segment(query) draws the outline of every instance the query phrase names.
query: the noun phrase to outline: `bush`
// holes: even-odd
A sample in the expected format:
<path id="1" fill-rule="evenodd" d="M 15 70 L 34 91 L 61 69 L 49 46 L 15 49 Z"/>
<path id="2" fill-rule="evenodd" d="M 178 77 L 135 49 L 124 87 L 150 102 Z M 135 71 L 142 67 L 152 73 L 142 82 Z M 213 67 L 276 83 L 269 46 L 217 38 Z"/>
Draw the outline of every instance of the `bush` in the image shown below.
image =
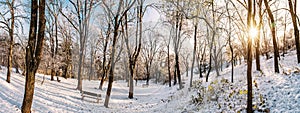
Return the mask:
<path id="1" fill-rule="evenodd" d="M 197 104 L 203 104 L 203 100 L 205 91 L 205 87 L 202 86 L 202 80 L 195 80 L 197 81 L 193 81 L 192 85 L 193 84 L 192 90 L 196 91 L 196 94 L 191 96 L 192 100 L 192 103 Z"/>

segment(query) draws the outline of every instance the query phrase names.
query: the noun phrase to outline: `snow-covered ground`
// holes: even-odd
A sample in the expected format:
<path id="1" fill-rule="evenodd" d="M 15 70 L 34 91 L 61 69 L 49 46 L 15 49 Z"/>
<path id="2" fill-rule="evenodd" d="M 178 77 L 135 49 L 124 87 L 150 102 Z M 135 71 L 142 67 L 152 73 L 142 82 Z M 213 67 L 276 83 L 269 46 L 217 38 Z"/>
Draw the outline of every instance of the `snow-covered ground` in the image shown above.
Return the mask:
<path id="1" fill-rule="evenodd" d="M 176 92 L 178 87 L 168 87 L 167 85 L 155 84 L 151 81 L 149 86 L 145 87 L 145 81 L 138 81 L 138 83 L 135 87 L 134 95 L 134 99 L 128 99 L 128 89 L 126 81 L 115 81 L 113 84 L 113 88 L 109 104 L 109 108 L 103 107 L 107 84 L 108 83 L 104 84 L 104 89 L 102 90 L 97 89 L 99 85 L 99 81 L 91 81 L 83 80 L 83 90 L 96 93 L 100 93 L 102 96 L 102 100 L 98 103 L 96 103 L 96 99 L 86 98 L 83 100 L 81 100 L 81 95 L 79 91 L 75 89 L 77 84 L 77 79 L 66 79 L 60 78 L 61 82 L 54 81 L 50 81 L 50 76 L 45 76 L 45 82 L 41 85 L 44 75 L 38 74 L 36 76 L 34 99 L 32 108 L 33 112 L 38 112 L 42 113 L 46 112 L 51 113 L 74 112 L 74 113 L 83 112 L 85 113 L 90 112 L 96 113 L 109 112 L 107 113 L 116 112 L 161 112 L 161 109 L 165 109 L 163 105 L 167 104 L 168 98 Z M 24 93 L 24 89 L 25 79 L 23 75 L 12 73 L 11 83 L 6 83 L 6 69 L 0 70 L 0 107 L 1 105 L 0 113 L 5 113 L 3 112 L 10 113 L 21 112 L 20 110 Z M 174 110 L 169 109 L 170 112 Z"/>
<path id="2" fill-rule="evenodd" d="M 205 78 L 199 79 L 198 75 L 194 75 L 194 87 L 189 89 L 189 77 L 182 76 L 185 83 L 184 89 L 178 91 L 178 86 L 169 87 L 166 85 L 156 84 L 151 81 L 149 87 L 143 87 L 144 81 L 139 81 L 134 90 L 134 99 L 128 99 L 128 89 L 126 81 L 114 81 L 113 88 L 108 109 L 103 106 L 107 84 L 104 85 L 104 90 L 97 89 L 99 85 L 99 81 L 83 81 L 83 90 L 102 94 L 102 99 L 98 104 L 95 99 L 86 98 L 82 101 L 80 91 L 75 90 L 77 83 L 77 79 L 65 79 L 61 78 L 61 82 L 51 81 L 49 76 L 45 76 L 45 83 L 41 84 L 44 75 L 37 74 L 36 77 L 34 99 L 32 108 L 33 112 L 42 113 L 46 112 L 51 113 L 73 112 L 75 113 L 82 112 L 87 113 L 118 112 L 134 112 L 138 113 L 143 112 L 173 113 L 190 112 L 199 112 L 203 113 L 212 112 L 245 112 L 247 96 L 246 69 L 246 64 L 242 64 L 235 67 L 234 74 L 234 83 L 230 83 L 231 77 L 231 67 L 224 69 L 219 77 L 215 76 L 213 71 L 209 78 L 209 82 L 204 82 Z M 295 113 L 300 112 L 300 68 L 297 64 L 295 52 L 291 52 L 280 61 L 280 73 L 276 75 L 273 71 L 273 59 L 266 60 L 262 57 L 261 62 L 262 72 L 253 71 L 253 101 L 255 112 L 290 112 Z M 0 113 L 19 113 L 21 107 L 24 91 L 25 78 L 21 75 L 13 73 L 10 84 L 6 82 L 6 69 L 3 67 L 0 71 Z M 257 69 L 253 63 L 253 70 Z"/>
<path id="3" fill-rule="evenodd" d="M 291 113 L 300 113 L 300 68 L 297 62 L 297 58 L 294 50 L 282 58 L 279 62 L 280 73 L 274 73 L 274 59 L 267 60 L 263 57 L 260 58 L 261 63 L 261 67 L 262 71 L 256 71 L 255 61 L 253 61 L 252 68 L 253 72 L 252 76 L 253 86 L 253 107 L 256 112 L 263 112 L 280 113 L 284 112 Z M 200 94 L 204 95 L 203 103 L 193 104 L 192 106 L 188 106 L 189 111 L 204 112 L 202 113 L 211 112 L 246 112 L 247 92 L 247 78 L 246 74 L 247 70 L 247 64 L 242 64 L 235 67 L 234 72 L 234 83 L 231 83 L 231 66 L 223 70 L 220 77 L 218 77 L 214 74 L 210 77 L 208 83 L 204 82 L 204 79 L 195 81 L 200 81 L 200 86 L 196 86 L 199 87 L 203 86 L 206 90 L 198 90 L 202 88 L 193 88 L 194 90 L 190 96 L 190 97 L 195 96 L 194 97 Z M 211 95 L 218 97 L 216 101 L 208 99 Z M 203 94 L 201 93 L 206 92 Z"/>

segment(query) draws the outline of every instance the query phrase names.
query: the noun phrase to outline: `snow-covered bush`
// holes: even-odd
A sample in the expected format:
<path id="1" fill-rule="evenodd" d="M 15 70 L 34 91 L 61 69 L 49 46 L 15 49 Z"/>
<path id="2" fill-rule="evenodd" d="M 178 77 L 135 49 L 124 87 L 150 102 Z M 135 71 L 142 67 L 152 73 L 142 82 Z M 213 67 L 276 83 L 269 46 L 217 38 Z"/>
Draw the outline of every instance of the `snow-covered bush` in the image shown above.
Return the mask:
<path id="1" fill-rule="evenodd" d="M 197 92 L 196 94 L 192 95 L 192 103 L 199 105 L 199 104 L 203 104 L 203 100 L 205 92 L 205 88 L 202 84 L 203 81 L 201 80 L 196 80 L 194 81 L 193 81 L 192 85 L 193 87 L 191 88 L 192 90 Z"/>

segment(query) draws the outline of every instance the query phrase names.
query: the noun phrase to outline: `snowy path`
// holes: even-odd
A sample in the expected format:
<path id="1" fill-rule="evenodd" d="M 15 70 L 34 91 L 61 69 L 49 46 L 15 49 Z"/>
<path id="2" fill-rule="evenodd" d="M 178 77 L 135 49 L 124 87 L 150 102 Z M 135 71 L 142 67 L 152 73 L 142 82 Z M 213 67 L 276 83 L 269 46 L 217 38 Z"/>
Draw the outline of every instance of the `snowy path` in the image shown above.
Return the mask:
<path id="1" fill-rule="evenodd" d="M 102 96 L 100 103 L 96 103 L 96 99 L 85 98 L 82 102 L 81 96 L 79 91 L 75 90 L 77 84 L 77 80 L 73 79 L 65 79 L 61 78 L 61 82 L 51 81 L 49 76 L 45 76 L 46 80 L 42 86 L 41 83 L 43 75 L 37 74 L 36 79 L 33 106 L 32 108 L 34 112 L 42 113 L 45 112 L 53 113 L 72 112 L 76 113 L 81 112 L 94 112 L 92 113 L 99 112 L 153 112 L 161 112 L 161 106 L 163 106 L 167 103 L 165 101 L 177 90 L 177 86 L 171 88 L 166 85 L 154 84 L 152 81 L 148 87 L 143 87 L 144 81 L 139 81 L 137 85 L 134 89 L 134 99 L 128 99 L 128 89 L 126 81 L 116 81 L 113 83 L 113 87 L 110 101 L 108 109 L 103 106 L 106 92 L 107 83 L 104 84 L 104 88 L 102 91 L 98 89 L 99 81 L 83 81 L 83 90 L 93 92 L 100 92 Z M 20 112 L 20 110 L 24 93 L 24 87 L 25 81 L 24 76 L 17 74 L 13 74 L 11 80 L 12 80 L 10 84 L 6 82 L 6 70 L 0 70 L 0 103 L 1 107 L 0 112 L 6 112 L 11 113 Z"/>

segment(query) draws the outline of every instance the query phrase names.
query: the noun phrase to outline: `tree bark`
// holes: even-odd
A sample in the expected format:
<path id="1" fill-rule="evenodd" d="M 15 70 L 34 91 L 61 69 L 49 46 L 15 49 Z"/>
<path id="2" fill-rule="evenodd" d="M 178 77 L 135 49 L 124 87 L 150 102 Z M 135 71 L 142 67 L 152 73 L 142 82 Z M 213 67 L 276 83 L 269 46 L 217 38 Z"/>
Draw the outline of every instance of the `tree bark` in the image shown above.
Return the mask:
<path id="1" fill-rule="evenodd" d="M 171 69 L 170 69 L 170 50 L 169 50 L 170 48 L 169 47 L 170 46 L 170 43 L 168 43 L 167 48 L 168 50 L 167 50 L 168 79 L 170 80 L 168 82 L 169 82 L 169 87 L 171 87 L 171 84 L 173 84 L 171 82 L 172 77 L 171 77 Z M 169 39 L 170 40 L 170 39 Z M 170 41 L 169 42 L 170 42 Z"/>
<path id="2" fill-rule="evenodd" d="M 8 58 L 7 73 L 7 78 L 6 80 L 9 84 L 10 82 L 11 75 L 12 65 L 12 61 L 13 47 L 13 42 L 14 44 L 13 37 L 13 31 L 11 28 L 9 31 L 10 39 L 10 41 L 8 54 Z M 15 25 L 10 25 L 13 26 Z"/>
<path id="3" fill-rule="evenodd" d="M 116 46 L 118 34 L 119 24 L 118 18 L 119 20 L 119 15 L 116 15 L 114 18 L 114 33 L 112 47 L 111 56 L 110 60 L 111 64 L 109 71 L 109 76 L 108 87 L 106 92 L 106 96 L 104 104 L 105 107 L 108 108 L 108 103 L 110 98 L 112 87 L 114 75 L 115 58 L 115 56 Z M 120 1 L 121 3 L 120 4 L 123 2 L 121 1 Z"/>
<path id="4" fill-rule="evenodd" d="M 135 63 L 133 61 L 129 61 L 129 68 L 130 72 L 129 79 L 129 93 L 128 98 L 131 99 L 133 98 L 133 90 L 134 92 L 133 80 L 134 72 L 136 75 L 135 70 Z"/>
<path id="5" fill-rule="evenodd" d="M 211 70 L 212 58 L 212 52 L 211 54 L 210 52 L 209 64 L 208 71 L 206 75 L 206 82 L 208 82 L 208 78 Z M 211 52 L 211 48 L 210 51 Z"/>
<path id="6" fill-rule="evenodd" d="M 231 81 L 233 84 L 234 78 L 233 80 L 234 70 L 234 53 L 232 45 L 231 32 L 232 31 L 231 22 L 232 21 L 231 18 L 230 11 L 229 13 L 228 3 L 226 3 L 226 8 L 228 16 L 229 26 L 229 30 L 228 35 L 229 33 L 229 37 L 228 41 L 229 39 L 229 44 L 231 55 Z"/>
<path id="7" fill-rule="evenodd" d="M 11 3 L 8 3 L 10 11 L 11 17 L 11 21 L 9 29 L 10 42 L 9 45 L 8 58 L 7 73 L 7 80 L 6 80 L 9 84 L 10 82 L 11 73 L 12 67 L 12 60 L 13 52 L 14 36 L 13 37 L 15 20 L 14 11 L 14 0 L 12 0 Z"/>
<path id="8" fill-rule="evenodd" d="M 294 5 L 296 6 L 294 8 L 293 5 L 292 0 L 288 0 L 289 5 L 289 9 L 291 16 L 294 29 L 295 42 L 296 46 L 297 57 L 298 65 L 300 62 L 300 48 L 299 35 L 299 31 L 296 18 L 297 18 L 296 11 L 296 7 L 297 9 L 296 4 L 296 0 L 295 1 Z"/>
<path id="9" fill-rule="evenodd" d="M 44 38 L 45 26 L 45 21 L 46 23 L 45 16 L 45 0 L 39 0 L 39 6 L 37 0 L 32 0 L 31 9 L 31 19 L 30 24 L 29 37 L 28 44 L 26 50 L 26 73 L 25 90 L 22 107 L 21 108 L 22 113 L 29 113 L 31 112 L 31 108 L 33 97 L 34 92 L 35 74 L 39 66 L 42 55 Z M 39 11 L 39 24 L 38 28 L 39 28 L 38 32 L 38 36 L 36 37 L 37 26 L 38 16 L 37 18 L 38 13 Z"/>
<path id="10" fill-rule="evenodd" d="M 279 73 L 278 59 L 279 55 L 277 44 L 276 38 L 275 23 L 274 17 L 270 8 L 267 0 L 264 0 L 264 3 L 266 7 L 267 11 L 268 14 L 271 22 L 270 29 L 271 29 L 272 37 L 274 52 L 274 64 L 275 72 L 278 73 Z"/>
<path id="11" fill-rule="evenodd" d="M 138 28 L 136 32 L 136 41 L 138 41 L 138 43 L 135 47 L 134 52 L 131 56 L 131 54 L 129 54 L 129 66 L 130 70 L 129 87 L 129 93 L 128 98 L 131 99 L 133 98 L 133 92 L 134 88 L 133 85 L 133 81 L 134 73 L 136 74 L 138 74 L 133 71 L 135 71 L 135 67 L 141 48 L 142 31 L 142 21 L 143 5 L 143 1 L 139 1 L 139 3 L 137 9 L 137 28 Z"/>
<path id="12" fill-rule="evenodd" d="M 253 113 L 252 102 L 252 40 L 248 32 L 248 40 L 247 57 L 247 90 L 248 88 L 247 97 L 247 113 Z M 247 21 L 247 25 L 248 31 L 249 31 L 252 25 L 252 18 L 253 20 L 252 15 L 252 0 L 248 0 L 248 10 Z"/>
<path id="13" fill-rule="evenodd" d="M 79 59 L 78 70 L 77 76 L 78 75 L 77 81 L 78 79 L 77 88 L 75 88 L 81 92 L 82 90 L 82 78 L 80 77 L 82 77 L 81 73 L 82 69 L 83 55 L 83 47 L 80 47 Z"/>
<path id="14" fill-rule="evenodd" d="M 52 35 L 54 31 L 53 30 L 53 26 L 52 28 L 49 35 L 50 41 L 50 47 L 51 45 L 50 49 L 51 55 L 50 53 L 51 57 L 51 74 L 50 72 L 51 76 L 51 79 L 49 80 L 54 81 L 55 71 L 55 57 L 54 59 L 55 53 L 55 48 L 54 39 L 53 35 Z"/>
<path id="15" fill-rule="evenodd" d="M 179 45 L 181 36 L 181 32 L 182 28 L 183 18 L 182 14 L 179 14 L 179 12 L 177 12 L 176 23 L 176 36 L 174 40 L 175 41 L 174 44 L 175 48 L 174 46 L 175 58 L 175 65 L 174 80 L 174 86 L 176 82 L 175 80 L 177 79 L 175 77 L 179 78 L 178 79 L 179 85 L 179 89 L 182 89 L 183 88 L 181 78 L 180 72 L 179 57 Z"/>
<path id="16" fill-rule="evenodd" d="M 92 78 L 93 76 L 94 78 L 94 70 L 93 66 L 94 62 L 94 49 L 93 45 L 91 45 L 91 49 L 90 58 L 91 59 L 90 64 L 89 77 L 89 82 Z"/>
<path id="17" fill-rule="evenodd" d="M 204 65 L 204 61 L 205 57 L 204 59 L 205 56 L 204 56 L 206 53 L 206 49 L 207 45 L 205 44 L 204 43 L 204 48 L 202 52 L 201 53 L 201 60 L 200 57 L 200 53 L 199 56 L 198 60 L 200 60 L 198 63 L 199 72 L 200 72 L 199 78 L 202 78 L 203 77 L 203 73 L 205 73 L 206 69 L 206 67 Z M 203 67 L 203 72 L 202 70 Z"/>
<path id="18" fill-rule="evenodd" d="M 197 28 L 198 24 L 196 22 L 196 25 L 194 27 L 194 45 L 193 54 L 192 58 L 193 56 L 192 61 L 191 73 L 190 82 L 190 87 L 192 87 L 193 75 L 194 71 L 193 70 L 194 68 L 195 56 L 197 45 Z"/>
<path id="19" fill-rule="evenodd" d="M 260 41 L 261 33 L 262 21 L 263 17 L 262 10 L 262 0 L 259 0 L 258 4 L 259 6 L 259 21 L 257 29 L 258 31 L 258 35 L 256 39 L 256 46 L 255 50 L 256 56 L 256 69 L 257 71 L 261 71 L 260 64 Z M 254 17 L 253 18 L 254 20 Z"/>
<path id="20" fill-rule="evenodd" d="M 101 91 L 104 83 L 104 79 L 105 81 L 104 77 L 105 79 L 106 77 L 109 69 L 107 68 L 110 67 L 110 61 L 106 66 L 106 56 L 107 48 L 109 40 L 111 27 L 111 24 L 108 24 L 108 29 L 106 34 L 106 38 L 104 44 L 103 51 L 103 55 L 102 70 L 102 77 L 99 87 L 99 88 Z"/>
<path id="21" fill-rule="evenodd" d="M 283 42 L 283 52 L 282 56 L 285 57 L 286 52 L 285 47 L 286 49 L 286 35 L 287 23 L 286 25 L 287 21 L 287 18 L 286 20 L 287 14 L 285 14 L 284 19 L 284 29 Z"/>
<path id="22" fill-rule="evenodd" d="M 147 75 L 146 85 L 149 85 L 150 73 L 150 67 L 152 66 L 149 66 L 147 60 L 146 63 L 147 61 L 146 66 L 146 77 Z"/>

